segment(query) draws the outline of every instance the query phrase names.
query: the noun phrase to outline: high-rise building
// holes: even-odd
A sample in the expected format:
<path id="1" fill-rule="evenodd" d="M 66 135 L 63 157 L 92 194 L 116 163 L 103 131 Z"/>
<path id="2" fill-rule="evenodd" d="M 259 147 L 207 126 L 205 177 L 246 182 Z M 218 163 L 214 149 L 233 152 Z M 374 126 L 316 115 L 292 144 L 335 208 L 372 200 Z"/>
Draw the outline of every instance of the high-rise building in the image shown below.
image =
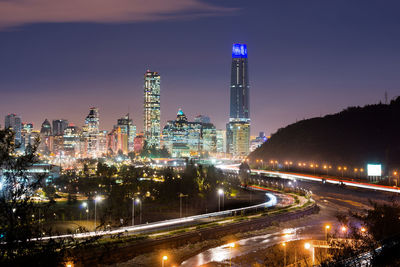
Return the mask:
<path id="1" fill-rule="evenodd" d="M 46 118 L 45 121 L 42 123 L 40 133 L 40 140 L 39 151 L 41 154 L 48 155 L 53 151 L 53 142 L 52 129 L 50 123 Z"/>
<path id="2" fill-rule="evenodd" d="M 86 157 L 96 158 L 98 156 L 99 148 L 98 135 L 99 137 L 99 116 L 98 109 L 95 107 L 91 107 L 89 113 L 85 120 L 85 124 L 83 128 L 83 134 L 85 141 L 85 151 Z"/>
<path id="3" fill-rule="evenodd" d="M 154 146 L 158 148 L 160 147 L 160 75 L 156 72 L 152 72 L 148 70 L 145 74 L 144 79 L 144 133 L 148 146 Z"/>
<path id="4" fill-rule="evenodd" d="M 133 125 L 132 119 L 129 118 L 129 114 L 117 120 L 117 124 L 115 125 L 113 129 L 107 136 L 108 151 L 113 154 L 120 153 L 126 154 L 134 150 L 134 139 L 136 135 L 136 127 L 137 126 Z"/>
<path id="5" fill-rule="evenodd" d="M 216 143 L 217 141 L 216 148 L 218 153 L 226 153 L 226 146 L 227 148 L 226 139 L 226 130 L 216 130 Z"/>
<path id="6" fill-rule="evenodd" d="M 257 137 L 251 138 L 250 145 L 250 152 L 254 151 L 255 150 L 259 147 L 265 142 L 267 141 L 267 137 L 265 136 L 264 132 L 259 132 L 259 135 Z"/>
<path id="7" fill-rule="evenodd" d="M 63 148 L 66 155 L 73 157 L 79 157 L 80 145 L 80 129 L 76 126 L 72 124 L 69 125 L 69 126 L 64 129 L 63 142 Z"/>
<path id="8" fill-rule="evenodd" d="M 31 123 L 22 123 L 21 136 L 21 147 L 25 148 L 29 145 L 33 145 L 35 136 L 37 135 L 33 134 L 32 135 L 33 128 L 33 124 Z"/>
<path id="9" fill-rule="evenodd" d="M 179 109 L 176 120 L 168 121 L 163 130 L 163 144 L 169 151 L 172 157 L 197 157 L 209 152 L 212 153 L 216 152 L 216 130 L 214 125 L 210 123 L 192 122 L 188 121 L 186 116 L 181 109 Z"/>
<path id="10" fill-rule="evenodd" d="M 53 131 L 53 135 L 56 136 L 62 136 L 64 134 L 64 130 L 68 127 L 68 121 L 64 119 L 57 119 L 59 120 L 54 120 L 52 121 Z"/>
<path id="11" fill-rule="evenodd" d="M 52 130 L 50 122 L 49 123 L 48 119 L 44 119 L 46 120 L 42 123 L 40 132 L 41 134 L 42 135 L 47 136 L 51 136 L 52 134 Z"/>
<path id="12" fill-rule="evenodd" d="M 245 44 L 233 44 L 232 57 L 231 76 L 230 93 L 230 120 L 238 120 L 245 121 L 250 119 L 249 108 L 249 90 L 248 67 L 247 52 L 247 48 Z"/>
<path id="13" fill-rule="evenodd" d="M 130 152 L 134 150 L 134 139 L 136 135 L 136 127 L 133 123 L 132 119 L 128 116 L 130 115 L 128 114 L 123 117 L 117 120 L 117 124 L 116 126 L 121 128 L 122 132 L 126 134 L 127 136 L 126 145 L 127 152 Z"/>
<path id="14" fill-rule="evenodd" d="M 143 133 L 139 133 L 134 139 L 134 152 L 136 153 L 140 153 L 143 149 L 144 143 L 144 139 L 145 141 L 144 135 Z"/>
<path id="15" fill-rule="evenodd" d="M 8 128 L 13 131 L 15 135 L 14 140 L 16 145 L 21 145 L 22 140 L 21 139 L 21 134 L 22 126 L 21 117 L 20 117 L 15 114 L 7 114 L 9 115 L 5 116 L 5 126 L 6 130 Z"/>
<path id="16" fill-rule="evenodd" d="M 227 125 L 227 152 L 235 156 L 244 157 L 249 153 L 250 142 L 250 124 L 249 101 L 249 85 L 248 72 L 247 49 L 246 44 L 234 44 L 232 50 L 231 82 L 230 87 L 230 117 L 229 122 Z"/>

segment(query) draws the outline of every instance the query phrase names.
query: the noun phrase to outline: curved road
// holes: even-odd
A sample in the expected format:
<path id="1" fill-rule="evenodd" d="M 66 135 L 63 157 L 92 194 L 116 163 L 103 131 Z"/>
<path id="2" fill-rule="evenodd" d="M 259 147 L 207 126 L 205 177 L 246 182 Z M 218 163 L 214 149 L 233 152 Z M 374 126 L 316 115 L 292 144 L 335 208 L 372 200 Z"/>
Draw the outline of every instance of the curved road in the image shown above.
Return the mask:
<path id="1" fill-rule="evenodd" d="M 262 175 L 267 175 L 285 179 L 286 186 L 290 186 L 299 187 L 307 190 L 312 191 L 312 197 L 320 207 L 319 214 L 312 215 L 298 220 L 280 225 L 278 229 L 272 230 L 265 234 L 236 241 L 237 246 L 233 249 L 226 245 L 221 246 L 209 249 L 199 254 L 184 261 L 180 266 L 200 266 L 212 262 L 228 262 L 231 257 L 233 258 L 271 246 L 284 241 L 288 241 L 298 239 L 323 239 L 325 234 L 323 228 L 325 224 L 329 223 L 332 227 L 332 231 L 336 231 L 340 227 L 337 223 L 336 215 L 339 213 L 347 215 L 349 211 L 356 212 L 361 212 L 370 207 L 369 199 L 380 202 L 386 201 L 391 197 L 395 196 L 399 197 L 399 189 L 391 187 L 379 186 L 336 179 L 328 179 L 310 175 L 283 173 L 256 170 L 252 170 L 252 175 L 251 179 L 253 183 L 263 185 L 269 178 Z M 237 170 L 237 166 L 230 166 L 224 169 L 232 171 Z M 285 233 L 289 233 L 288 237 L 284 237 Z M 341 182 L 346 186 L 340 186 Z"/>

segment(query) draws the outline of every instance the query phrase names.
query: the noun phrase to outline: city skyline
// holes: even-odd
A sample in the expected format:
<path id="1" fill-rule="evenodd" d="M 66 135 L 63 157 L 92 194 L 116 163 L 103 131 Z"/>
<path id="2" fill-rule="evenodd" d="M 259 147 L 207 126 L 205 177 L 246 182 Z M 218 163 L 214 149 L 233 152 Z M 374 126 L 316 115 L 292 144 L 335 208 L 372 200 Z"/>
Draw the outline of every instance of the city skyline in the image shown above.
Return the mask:
<path id="1" fill-rule="evenodd" d="M 349 3 L 345 1 L 324 4 L 313 2 L 306 6 L 295 2 L 288 4 L 257 1 L 250 5 L 237 1 L 192 1 L 213 6 L 213 13 L 186 18 L 188 9 L 168 10 L 182 16 L 137 21 L 127 20 L 112 23 L 90 19 L 77 21 L 70 18 L 56 22 L 46 19 L 26 21 L 11 28 L 0 22 L 0 57 L 1 63 L 0 82 L 1 98 L 0 117 L 12 112 L 21 115 L 23 121 L 33 122 L 36 129 L 45 118 L 54 119 L 64 118 L 80 126 L 89 106 L 99 107 L 102 119 L 100 128 L 111 129 L 116 118 L 129 112 L 139 131 L 142 131 L 142 108 L 143 72 L 148 68 L 162 73 L 162 109 L 161 124 L 175 117 L 176 109 L 182 107 L 190 118 L 206 112 L 219 129 L 224 128 L 229 111 L 229 74 L 230 48 L 233 43 L 242 42 L 251 47 L 251 105 L 256 112 L 252 112 L 252 135 L 264 130 L 268 134 L 297 120 L 336 112 L 346 107 L 384 102 L 384 92 L 388 91 L 389 100 L 399 94 L 397 71 L 399 67 L 400 55 L 397 49 L 399 42 L 397 15 L 393 11 L 400 7 L 396 1 L 388 1 L 383 5 L 369 1 Z M 163 42 L 146 42 L 155 35 Z M 209 31 L 210 22 L 216 30 Z"/>

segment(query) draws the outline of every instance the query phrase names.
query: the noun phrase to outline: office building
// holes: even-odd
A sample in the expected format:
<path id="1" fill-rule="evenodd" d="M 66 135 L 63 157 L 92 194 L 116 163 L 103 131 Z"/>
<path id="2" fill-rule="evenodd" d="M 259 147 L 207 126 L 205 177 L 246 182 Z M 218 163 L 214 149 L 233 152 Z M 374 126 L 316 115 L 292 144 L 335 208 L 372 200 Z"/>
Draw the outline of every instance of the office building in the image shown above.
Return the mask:
<path id="1" fill-rule="evenodd" d="M 20 146 L 22 142 L 21 129 L 22 131 L 22 124 L 21 117 L 20 117 L 15 114 L 9 114 L 5 116 L 5 126 L 6 130 L 8 128 L 13 131 L 15 135 L 14 138 L 15 144 L 18 146 Z"/>
<path id="2" fill-rule="evenodd" d="M 227 142 L 226 135 L 226 130 L 216 130 L 216 147 L 217 153 L 226 153 Z"/>
<path id="3" fill-rule="evenodd" d="M 63 139 L 63 148 L 66 155 L 77 158 L 80 156 L 80 149 L 81 141 L 80 143 L 81 137 L 81 131 L 78 127 L 73 124 L 69 124 L 64 130 Z"/>
<path id="4" fill-rule="evenodd" d="M 156 72 L 152 72 L 148 70 L 145 74 L 144 79 L 144 133 L 146 140 L 148 146 L 154 146 L 158 148 L 160 147 L 160 75 Z"/>
<path id="5" fill-rule="evenodd" d="M 59 119 L 57 120 L 53 120 L 52 123 L 53 129 L 52 127 L 53 135 L 56 136 L 62 136 L 64 134 L 64 130 L 68 127 L 68 121 L 64 119 Z"/>
<path id="6" fill-rule="evenodd" d="M 38 150 L 42 155 L 49 155 L 53 150 L 53 141 L 52 130 L 50 122 L 46 119 L 44 119 L 46 120 L 42 123 L 40 133 L 40 144 Z"/>
<path id="7" fill-rule="evenodd" d="M 208 153 L 216 153 L 216 130 L 214 125 L 210 123 L 190 122 L 181 109 L 179 109 L 176 120 L 172 121 L 168 121 L 163 130 L 163 135 L 162 143 L 168 150 L 172 156 L 176 158 L 181 157 L 198 157 Z"/>
<path id="8" fill-rule="evenodd" d="M 91 158 L 95 158 L 98 156 L 99 150 L 99 144 L 98 140 L 99 132 L 99 115 L 97 107 L 93 107 L 89 109 L 89 113 L 86 118 L 85 120 L 85 124 L 83 128 L 83 133 L 82 133 L 85 141 L 84 146 L 85 146 L 84 151 L 84 156 L 87 157 Z"/>
<path id="9" fill-rule="evenodd" d="M 246 44 L 234 44 L 232 50 L 231 80 L 230 89 L 230 118 L 226 128 L 227 132 L 226 134 L 227 138 L 227 152 L 237 157 L 244 157 L 248 155 L 250 146 L 250 123 L 249 100 L 249 86 L 248 71 L 247 48 Z"/>

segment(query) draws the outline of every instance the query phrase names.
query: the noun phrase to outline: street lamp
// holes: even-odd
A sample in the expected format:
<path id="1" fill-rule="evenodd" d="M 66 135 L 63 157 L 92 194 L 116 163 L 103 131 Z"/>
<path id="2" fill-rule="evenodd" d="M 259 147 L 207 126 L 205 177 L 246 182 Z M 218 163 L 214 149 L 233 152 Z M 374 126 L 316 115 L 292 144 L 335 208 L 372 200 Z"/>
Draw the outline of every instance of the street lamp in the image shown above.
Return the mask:
<path id="1" fill-rule="evenodd" d="M 365 227 L 361 227 L 360 230 L 363 234 L 364 233 L 366 232 L 366 228 Z"/>
<path id="2" fill-rule="evenodd" d="M 224 193 L 223 189 L 218 189 L 218 198 L 219 202 L 218 200 L 219 207 L 219 211 L 221 211 L 220 206 L 220 199 L 221 195 L 222 195 L 224 199 Z"/>
<path id="3" fill-rule="evenodd" d="M 165 254 L 162 258 L 162 267 L 164 267 L 164 262 L 168 260 L 168 258 Z"/>
<path id="4" fill-rule="evenodd" d="M 88 203 L 86 202 L 84 202 L 81 204 L 84 209 L 85 207 L 85 211 L 87 214 L 87 223 L 89 220 L 89 210 Z"/>
<path id="5" fill-rule="evenodd" d="M 182 197 L 188 197 L 188 195 L 185 195 L 181 193 L 179 194 L 180 202 L 180 219 L 182 216 Z"/>
<path id="6" fill-rule="evenodd" d="M 134 226 L 134 222 L 135 208 L 135 202 L 138 203 L 141 201 L 137 198 L 136 200 L 133 196 L 132 201 L 132 226 Z"/>
<path id="7" fill-rule="evenodd" d="M 230 251 L 230 266 L 231 266 L 232 252 L 232 248 L 236 247 L 235 246 L 235 243 L 232 243 L 228 244 Z"/>
<path id="8" fill-rule="evenodd" d="M 284 267 L 286 267 L 286 244 L 284 241 L 282 244 L 284 251 Z"/>
<path id="9" fill-rule="evenodd" d="M 306 242 L 308 243 L 305 243 L 305 249 L 308 250 L 312 249 L 312 266 L 314 266 L 315 258 L 314 249 L 314 245 L 313 247 L 310 243 Z"/>
<path id="10" fill-rule="evenodd" d="M 100 202 L 102 200 L 101 196 L 96 196 L 94 200 L 95 204 L 95 216 L 94 229 L 96 230 L 97 225 L 96 224 L 97 208 L 97 202 Z"/>
<path id="11" fill-rule="evenodd" d="M 347 232 L 347 227 L 346 226 L 342 226 L 341 229 L 342 233 L 343 233 Z"/>
<path id="12" fill-rule="evenodd" d="M 330 225 L 326 225 L 325 228 L 325 235 L 327 241 L 328 239 L 328 232 L 330 229 Z"/>
<path id="13" fill-rule="evenodd" d="M 140 205 L 139 208 L 139 224 L 141 224 L 142 218 L 142 203 L 140 199 L 138 198 L 136 198 L 135 201 L 136 204 Z M 134 212 L 134 209 L 133 210 Z"/>

